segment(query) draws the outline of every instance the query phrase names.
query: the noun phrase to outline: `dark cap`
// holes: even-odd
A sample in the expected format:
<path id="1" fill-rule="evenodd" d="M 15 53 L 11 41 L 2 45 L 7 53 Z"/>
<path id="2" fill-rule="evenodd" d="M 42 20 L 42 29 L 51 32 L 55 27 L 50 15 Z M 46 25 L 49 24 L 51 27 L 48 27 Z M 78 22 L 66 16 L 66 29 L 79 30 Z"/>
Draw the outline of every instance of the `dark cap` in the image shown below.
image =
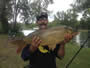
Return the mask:
<path id="1" fill-rule="evenodd" d="M 48 14 L 45 12 L 41 12 L 40 14 L 36 16 L 37 21 L 44 18 L 48 19 Z"/>

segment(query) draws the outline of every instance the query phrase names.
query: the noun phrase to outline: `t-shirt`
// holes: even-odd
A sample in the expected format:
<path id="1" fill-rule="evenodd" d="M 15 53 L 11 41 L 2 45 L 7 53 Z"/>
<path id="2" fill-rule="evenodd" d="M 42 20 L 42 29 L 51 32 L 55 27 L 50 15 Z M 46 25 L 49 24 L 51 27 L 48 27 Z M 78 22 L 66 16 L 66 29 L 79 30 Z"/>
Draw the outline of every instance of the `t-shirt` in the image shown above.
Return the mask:
<path id="1" fill-rule="evenodd" d="M 37 49 L 34 53 L 30 53 L 29 49 L 28 49 L 30 45 L 27 45 L 23 50 L 21 56 L 24 61 L 29 60 L 30 62 L 30 68 L 56 68 L 56 59 L 57 53 L 57 49 L 53 50 L 55 51 L 50 51 L 47 53 L 42 53 Z"/>

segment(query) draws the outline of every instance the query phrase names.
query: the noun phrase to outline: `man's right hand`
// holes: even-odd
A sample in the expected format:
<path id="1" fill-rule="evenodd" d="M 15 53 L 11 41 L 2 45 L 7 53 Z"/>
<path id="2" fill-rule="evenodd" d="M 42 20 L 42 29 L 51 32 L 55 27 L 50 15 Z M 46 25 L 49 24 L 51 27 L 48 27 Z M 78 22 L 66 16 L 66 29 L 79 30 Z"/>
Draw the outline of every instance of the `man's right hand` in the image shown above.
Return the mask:
<path id="1" fill-rule="evenodd" d="M 33 52 L 36 51 L 39 46 L 41 42 L 40 38 L 36 36 L 35 35 L 32 39 L 31 45 L 29 49 L 32 53 Z"/>

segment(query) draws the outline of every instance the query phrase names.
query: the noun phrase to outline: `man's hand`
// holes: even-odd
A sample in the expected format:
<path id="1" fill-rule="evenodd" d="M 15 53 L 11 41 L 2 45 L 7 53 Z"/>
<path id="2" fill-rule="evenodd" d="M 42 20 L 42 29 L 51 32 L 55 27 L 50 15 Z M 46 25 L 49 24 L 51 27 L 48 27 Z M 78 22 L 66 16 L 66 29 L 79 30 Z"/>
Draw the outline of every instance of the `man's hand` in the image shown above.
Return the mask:
<path id="1" fill-rule="evenodd" d="M 39 46 L 41 42 L 40 38 L 35 36 L 34 36 L 31 43 L 30 50 L 31 51 L 33 52 L 36 51 Z"/>
<path id="2" fill-rule="evenodd" d="M 64 42 L 66 43 L 70 41 L 74 36 L 78 34 L 78 32 L 75 32 L 71 34 L 67 33 L 64 38 L 65 38 Z"/>
<path id="3" fill-rule="evenodd" d="M 64 37 L 64 41 L 65 43 L 69 42 L 72 38 L 72 34 L 67 33 Z"/>

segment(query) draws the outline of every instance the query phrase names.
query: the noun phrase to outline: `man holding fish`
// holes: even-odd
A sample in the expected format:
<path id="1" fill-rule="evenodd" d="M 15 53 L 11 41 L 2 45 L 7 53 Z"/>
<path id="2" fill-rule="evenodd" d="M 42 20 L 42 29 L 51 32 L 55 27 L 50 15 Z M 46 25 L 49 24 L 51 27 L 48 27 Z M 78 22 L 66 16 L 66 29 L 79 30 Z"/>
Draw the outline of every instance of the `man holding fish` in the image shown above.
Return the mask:
<path id="1" fill-rule="evenodd" d="M 67 43 L 72 39 L 75 34 L 70 35 L 72 34 L 67 34 L 66 36 L 65 34 L 64 41 L 61 42 L 56 44 L 56 48 L 52 51 L 49 51 L 45 53 L 40 52 L 39 47 L 40 43 L 42 43 L 42 41 L 39 37 L 35 36 L 33 38 L 31 43 L 30 44 L 26 44 L 28 45 L 22 50 L 22 52 L 21 56 L 24 61 L 25 61 L 29 60 L 30 62 L 30 64 L 28 68 L 56 68 L 56 57 L 60 58 L 61 59 L 64 57 L 65 53 L 65 43 Z M 36 17 L 37 21 L 36 23 L 39 27 L 39 30 L 43 30 L 41 31 L 46 30 L 47 30 L 48 26 L 47 27 L 48 23 L 48 16 L 46 12 L 42 12 L 41 14 Z M 48 46 L 46 46 L 43 48 L 48 50 L 49 49 Z"/>

